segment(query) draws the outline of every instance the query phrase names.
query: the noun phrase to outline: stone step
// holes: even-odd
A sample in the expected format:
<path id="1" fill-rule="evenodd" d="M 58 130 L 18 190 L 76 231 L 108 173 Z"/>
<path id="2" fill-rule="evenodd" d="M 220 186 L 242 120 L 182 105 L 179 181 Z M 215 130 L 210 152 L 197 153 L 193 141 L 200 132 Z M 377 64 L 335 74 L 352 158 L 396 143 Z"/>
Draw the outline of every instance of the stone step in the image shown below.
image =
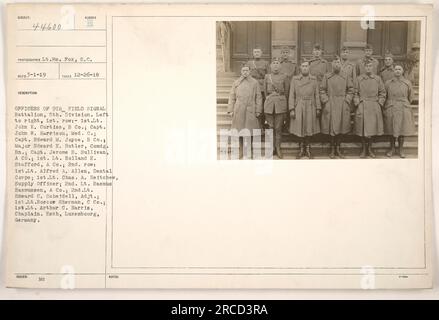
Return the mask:
<path id="1" fill-rule="evenodd" d="M 330 151 L 326 150 L 317 150 L 311 149 L 313 160 L 330 160 L 328 155 Z M 358 149 L 354 151 L 346 150 L 342 151 L 344 155 L 345 159 L 340 159 L 336 158 L 331 160 L 349 160 L 357 159 L 362 160 L 359 156 L 361 150 Z M 295 158 L 299 151 L 298 150 L 294 152 L 283 152 L 283 159 L 279 159 L 275 154 L 273 157 L 274 160 L 299 160 Z M 416 159 L 418 156 L 418 149 L 409 149 L 405 148 L 404 152 L 406 156 L 406 159 Z M 376 155 L 376 159 L 390 159 L 386 155 L 387 149 L 379 150 L 373 149 Z M 391 159 L 397 159 L 403 160 L 396 154 Z M 217 154 L 218 159 L 220 159 L 220 153 L 218 149 Z M 232 158 L 231 157 L 231 152 L 228 152 L 228 159 Z M 310 160 L 307 158 L 302 158 L 301 160 Z M 262 156 L 264 156 L 264 152 L 261 152 Z"/>
<path id="2" fill-rule="evenodd" d="M 231 124 L 231 120 L 229 119 L 225 120 L 217 120 L 217 129 L 230 129 Z M 418 122 L 415 118 L 415 127 L 418 128 Z"/>
<path id="3" fill-rule="evenodd" d="M 361 151 L 361 144 L 347 143 L 342 143 L 341 147 L 344 155 L 348 159 L 359 159 L 359 155 Z M 319 143 L 311 143 L 311 153 L 315 159 L 328 159 L 328 156 L 330 149 L 328 144 L 324 145 Z M 298 143 L 287 143 L 281 143 L 281 149 L 285 159 L 295 159 L 295 158 L 299 151 L 299 147 Z M 373 144 L 373 149 L 377 157 L 376 158 L 383 159 L 387 159 L 389 158 L 385 155 L 389 148 L 389 143 L 381 142 L 377 142 Z M 411 142 L 405 142 L 404 147 L 404 152 L 408 158 L 416 158 L 418 153 L 418 148 L 417 143 Z M 217 152 L 218 156 L 221 154 L 218 146 Z M 261 148 L 261 154 L 264 155 L 264 148 Z M 391 158 L 398 158 L 400 157 L 396 154 Z M 231 149 L 229 147 L 228 153 L 230 158 Z M 274 156 L 275 160 L 278 157 Z"/>

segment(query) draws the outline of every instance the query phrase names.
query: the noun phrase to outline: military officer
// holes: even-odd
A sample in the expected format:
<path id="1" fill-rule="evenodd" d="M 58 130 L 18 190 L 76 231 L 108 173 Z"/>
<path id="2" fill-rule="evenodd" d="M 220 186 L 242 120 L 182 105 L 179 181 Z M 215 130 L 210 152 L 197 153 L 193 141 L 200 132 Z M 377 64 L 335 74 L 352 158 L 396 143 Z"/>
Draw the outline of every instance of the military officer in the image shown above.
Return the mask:
<path id="1" fill-rule="evenodd" d="M 263 59 L 262 58 L 263 50 L 259 47 L 255 47 L 253 50 L 253 58 L 247 62 L 247 65 L 250 69 L 250 75 L 258 81 L 262 96 L 262 105 L 265 100 L 264 83 L 265 75 L 270 72 L 270 66 L 269 62 Z M 262 130 L 264 127 L 264 114 L 262 114 L 258 119 Z"/>
<path id="2" fill-rule="evenodd" d="M 299 146 L 301 147 L 297 157 L 299 159 L 305 156 L 311 159 L 312 157 L 310 147 L 310 138 L 314 135 L 320 132 L 320 126 L 318 118 L 320 117 L 321 109 L 319 94 L 319 85 L 317 81 L 317 78 L 309 73 L 310 66 L 308 61 L 303 61 L 300 66 L 301 75 L 293 76 L 290 87 L 289 99 L 290 121 L 289 132 L 297 136 L 301 139 Z"/>
<path id="3" fill-rule="evenodd" d="M 263 90 L 263 85 L 264 79 L 266 74 L 270 72 L 270 67 L 268 61 L 262 59 L 262 56 L 263 52 L 261 48 L 257 47 L 253 49 L 253 59 L 249 60 L 246 65 L 250 68 L 250 74 L 253 78 L 257 80 L 260 86 L 262 95 L 264 99 L 265 98 L 265 94 Z"/>
<path id="4" fill-rule="evenodd" d="M 262 113 L 262 100 L 261 91 L 257 80 L 251 77 L 250 73 L 250 69 L 247 65 L 243 65 L 241 69 L 241 75 L 233 84 L 230 92 L 228 106 L 228 112 L 232 117 L 231 129 L 236 129 L 240 138 L 239 137 L 240 151 L 240 157 L 242 157 L 243 145 L 243 135 L 252 136 L 260 133 L 255 129 L 260 129 L 258 118 Z"/>
<path id="5" fill-rule="evenodd" d="M 355 83 L 354 105 L 357 107 L 355 114 L 355 126 L 354 133 L 362 138 L 362 150 L 360 154 L 360 158 L 365 158 L 368 153 L 370 157 L 375 158 L 375 154 L 372 147 L 372 137 L 384 134 L 383 133 L 383 120 L 381 108 L 383 107 L 386 97 L 386 91 L 383 83 L 380 77 L 373 73 L 374 65 L 373 61 L 368 61 L 365 65 L 365 73 L 358 76 Z"/>
<path id="6" fill-rule="evenodd" d="M 315 44 L 313 48 L 313 56 L 309 61 L 309 73 L 317 78 L 319 84 L 322 80 L 324 75 L 329 71 L 328 68 L 328 62 L 324 59 L 322 57 L 322 50 L 319 44 Z"/>
<path id="7" fill-rule="evenodd" d="M 378 60 L 372 57 L 373 51 L 372 45 L 368 44 L 367 44 L 364 49 L 364 57 L 356 62 L 356 72 L 357 76 L 365 73 L 365 67 L 366 63 L 371 62 L 372 62 L 372 73 L 377 75 L 378 74 L 378 70 L 379 62 Z"/>
<path id="8" fill-rule="evenodd" d="M 341 72 L 345 74 L 353 80 L 351 81 L 355 81 L 356 77 L 356 71 L 355 64 L 352 62 L 347 59 L 349 59 L 349 55 L 350 53 L 348 48 L 344 46 L 344 47 L 341 48 L 340 58 L 341 68 Z"/>
<path id="9" fill-rule="evenodd" d="M 280 69 L 280 73 L 282 73 L 286 75 L 289 81 L 291 81 L 292 76 L 295 75 L 296 71 L 296 63 L 291 61 L 290 58 L 290 49 L 288 46 L 284 46 L 281 50 Z"/>
<path id="10" fill-rule="evenodd" d="M 264 110 L 265 118 L 268 124 L 269 128 L 274 130 L 274 148 L 278 157 L 282 159 L 283 157 L 281 149 L 282 130 L 286 115 L 287 109 L 287 96 L 289 92 L 289 83 L 287 75 L 280 72 L 281 67 L 280 58 L 273 58 L 271 65 L 271 73 L 265 76 L 264 85 L 264 90 L 267 94 L 264 106 Z"/>
<path id="11" fill-rule="evenodd" d="M 394 66 L 393 55 L 389 52 L 385 54 L 384 62 L 384 66 L 383 67 L 380 71 L 380 76 L 382 79 L 385 84 L 388 80 L 389 80 L 394 77 Z"/>
<path id="12" fill-rule="evenodd" d="M 384 130 L 386 135 L 391 135 L 391 145 L 390 150 L 385 154 L 389 157 L 392 157 L 395 152 L 395 144 L 397 138 L 398 140 L 398 153 L 401 158 L 405 158 L 405 155 L 403 151 L 404 136 L 413 135 L 416 131 L 414 119 L 411 107 L 411 102 L 413 99 L 413 91 L 411 82 L 403 77 L 404 68 L 400 65 L 394 65 L 394 77 L 389 80 L 384 84 L 387 91 L 387 99 L 384 108 Z"/>
<path id="13" fill-rule="evenodd" d="M 344 158 L 340 148 L 341 139 L 342 135 L 349 133 L 351 129 L 350 115 L 351 111 L 350 105 L 353 97 L 353 85 L 351 77 L 341 71 L 342 66 L 340 57 L 336 57 L 332 62 L 332 72 L 327 73 L 322 80 L 320 87 L 320 97 L 322 105 L 321 126 L 321 133 L 329 135 L 331 139 L 331 150 L 329 156 L 332 160 L 336 156 Z"/>

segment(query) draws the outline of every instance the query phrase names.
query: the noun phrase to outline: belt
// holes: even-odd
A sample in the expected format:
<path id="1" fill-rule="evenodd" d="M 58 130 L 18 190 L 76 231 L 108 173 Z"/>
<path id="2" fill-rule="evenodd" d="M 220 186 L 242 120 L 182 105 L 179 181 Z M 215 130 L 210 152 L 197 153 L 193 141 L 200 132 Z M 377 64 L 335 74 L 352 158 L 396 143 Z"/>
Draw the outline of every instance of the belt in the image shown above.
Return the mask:
<path id="1" fill-rule="evenodd" d="M 269 95 L 276 96 L 285 96 L 285 94 L 284 93 L 270 92 Z"/>
<path id="2" fill-rule="evenodd" d="M 388 99 L 388 102 L 404 102 L 409 103 L 409 101 L 407 99 L 403 98 L 399 99 Z"/>
<path id="3" fill-rule="evenodd" d="M 365 101 L 376 101 L 374 102 L 378 101 L 378 98 L 376 97 L 360 97 L 360 100 Z"/>
<path id="4" fill-rule="evenodd" d="M 341 95 L 329 95 L 329 97 L 344 97 L 347 95 L 343 94 L 344 95 L 339 94 Z"/>
<path id="5" fill-rule="evenodd" d="M 298 96 L 297 99 L 306 100 L 312 100 L 313 98 L 313 96 Z"/>

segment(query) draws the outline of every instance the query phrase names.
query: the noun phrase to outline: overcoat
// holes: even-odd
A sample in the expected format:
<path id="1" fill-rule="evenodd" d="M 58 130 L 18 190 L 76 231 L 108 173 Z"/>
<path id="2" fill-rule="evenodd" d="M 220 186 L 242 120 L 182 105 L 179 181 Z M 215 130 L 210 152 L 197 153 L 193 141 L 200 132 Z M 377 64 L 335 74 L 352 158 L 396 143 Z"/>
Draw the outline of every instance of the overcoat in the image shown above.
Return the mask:
<path id="1" fill-rule="evenodd" d="M 233 112 L 231 128 L 239 131 L 243 129 L 248 129 L 252 131 L 254 129 L 260 129 L 259 121 L 256 116 L 256 113 L 262 113 L 262 98 L 260 88 L 257 80 L 253 79 L 250 75 L 246 78 L 241 77 L 234 82 L 230 92 L 228 106 L 228 112 Z"/>
<path id="2" fill-rule="evenodd" d="M 252 77 L 258 81 L 261 90 L 263 93 L 263 84 L 266 73 L 270 73 L 270 66 L 268 62 L 265 60 L 259 59 L 257 60 L 252 60 L 248 61 L 246 65 L 250 68 L 250 74 Z"/>
<path id="3" fill-rule="evenodd" d="M 359 136 L 369 137 L 383 134 L 383 118 L 381 109 L 384 104 L 386 97 L 386 91 L 383 83 L 380 77 L 374 74 L 369 75 L 363 74 L 358 76 L 356 81 L 354 101 L 357 106 L 355 114 L 354 129 L 354 133 Z"/>
<path id="4" fill-rule="evenodd" d="M 317 78 L 317 81 L 320 83 L 322 80 L 324 75 L 329 71 L 328 68 L 328 61 L 322 58 L 315 58 L 311 60 L 309 62 L 309 73 Z"/>
<path id="5" fill-rule="evenodd" d="M 319 86 L 316 77 L 311 75 L 307 76 L 299 75 L 293 77 L 290 87 L 289 100 L 289 110 L 295 110 L 295 118 L 290 118 L 290 123 L 289 132 L 300 137 L 311 136 L 320 132 L 320 125 L 317 116 L 317 110 L 321 108 L 319 93 Z"/>
<path id="6" fill-rule="evenodd" d="M 353 96 L 353 86 L 352 79 L 348 76 L 340 71 L 339 73 L 330 72 L 325 75 L 320 86 L 320 97 L 322 105 L 321 126 L 321 133 L 322 133 L 334 136 L 340 134 L 348 134 L 351 130 L 351 125 L 350 116 L 351 110 L 350 106 Z"/>
<path id="7" fill-rule="evenodd" d="M 372 61 L 373 68 L 372 72 L 377 75 L 378 74 L 378 70 L 379 62 L 378 60 L 372 57 L 369 59 L 365 57 L 363 58 L 358 60 L 356 64 L 356 71 L 357 75 L 360 75 L 366 73 L 365 70 L 365 65 L 370 61 Z"/>
<path id="8" fill-rule="evenodd" d="M 353 82 L 355 81 L 356 77 L 356 71 L 355 64 L 347 60 L 345 61 L 341 61 L 341 72 L 345 74 L 349 77 L 350 77 Z"/>
<path id="9" fill-rule="evenodd" d="M 394 77 L 394 67 L 392 66 L 388 67 L 386 67 L 382 68 L 380 72 L 380 76 L 383 81 L 383 83 L 387 83 L 386 82 Z"/>
<path id="10" fill-rule="evenodd" d="M 277 74 L 272 73 L 265 76 L 264 85 L 264 90 L 266 93 L 266 99 L 264 105 L 264 114 L 272 114 L 273 112 L 277 114 L 282 113 L 286 113 L 288 109 L 287 106 L 287 97 L 289 93 L 289 86 L 288 77 L 284 74 L 279 73 Z"/>
<path id="11" fill-rule="evenodd" d="M 289 60 L 282 60 L 280 64 L 280 73 L 282 73 L 286 75 L 289 81 L 289 83 L 294 75 L 295 75 L 296 71 L 296 63 L 293 62 Z"/>
<path id="12" fill-rule="evenodd" d="M 384 128 L 385 134 L 395 136 L 393 137 L 412 135 L 416 132 L 414 117 L 411 106 L 411 102 L 413 99 L 413 91 L 411 82 L 403 77 L 399 78 L 394 77 L 386 82 L 385 85 L 387 93 L 387 99 L 384 108 Z"/>

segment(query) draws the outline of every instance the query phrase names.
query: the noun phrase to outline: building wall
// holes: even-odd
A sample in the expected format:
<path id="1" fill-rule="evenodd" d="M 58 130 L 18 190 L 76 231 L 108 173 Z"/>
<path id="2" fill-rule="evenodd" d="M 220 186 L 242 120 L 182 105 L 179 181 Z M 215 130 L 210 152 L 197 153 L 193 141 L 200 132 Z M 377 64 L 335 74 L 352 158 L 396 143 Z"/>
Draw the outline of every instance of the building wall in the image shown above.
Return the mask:
<path id="1" fill-rule="evenodd" d="M 290 47 L 292 51 L 291 58 L 292 60 L 297 61 L 297 47 L 299 40 L 299 29 L 297 21 L 274 21 L 272 24 L 272 56 L 276 56 L 280 54 L 280 48 L 285 45 Z M 363 29 L 358 21 L 343 21 L 341 24 L 340 47 L 345 46 L 349 48 L 351 52 L 351 59 L 355 60 L 359 58 L 363 55 L 363 49 L 367 41 L 367 29 Z M 413 49 L 419 48 L 420 34 L 420 23 L 415 21 L 408 22 L 407 43 L 407 54 Z"/>

